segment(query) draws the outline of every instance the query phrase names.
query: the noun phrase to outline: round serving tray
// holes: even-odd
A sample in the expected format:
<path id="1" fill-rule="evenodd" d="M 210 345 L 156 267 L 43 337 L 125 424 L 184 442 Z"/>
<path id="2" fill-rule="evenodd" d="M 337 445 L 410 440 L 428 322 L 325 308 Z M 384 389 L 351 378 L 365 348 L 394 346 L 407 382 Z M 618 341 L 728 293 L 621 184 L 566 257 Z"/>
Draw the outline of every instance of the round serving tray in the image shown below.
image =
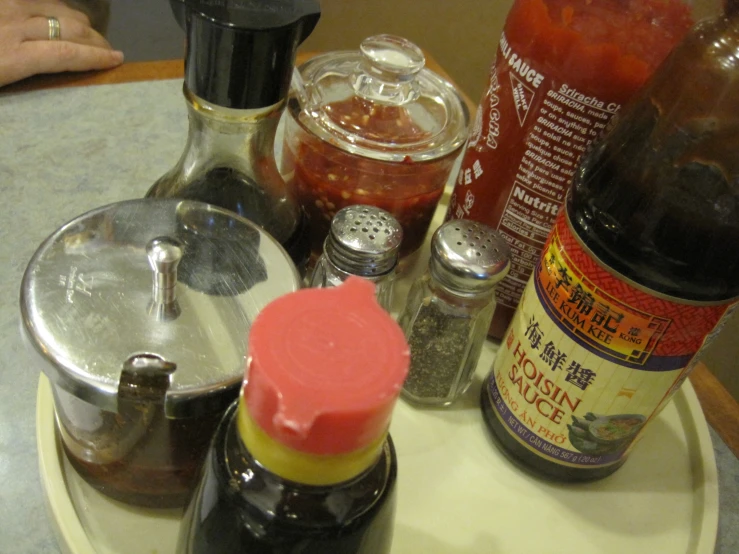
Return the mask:
<path id="1" fill-rule="evenodd" d="M 485 554 L 502 553 L 575 554 L 714 554 L 718 520 L 717 469 L 707 424 L 691 383 L 687 380 L 656 420 L 652 422 L 625 465 L 609 478 L 589 484 L 560 484 L 537 479 L 511 463 L 490 438 L 482 419 L 478 399 L 483 377 L 489 372 L 497 348 L 492 342 L 486 342 L 473 385 L 460 402 L 448 409 L 417 409 L 399 400 L 390 430 L 399 456 L 398 502 L 392 554 Z M 62 552 L 78 554 L 174 553 L 181 512 L 136 509 L 110 499 L 93 490 L 80 478 L 63 455 L 55 430 L 52 392 L 47 378 L 40 376 L 37 401 L 37 439 L 41 476 L 50 513 Z M 424 269 L 428 259 L 422 254 L 399 282 L 395 298 L 402 302 L 410 284 Z M 433 229 L 442 222 L 446 195 L 432 224 Z"/>
<path id="2" fill-rule="evenodd" d="M 475 400 L 480 384 L 479 378 L 461 405 L 449 410 L 417 410 L 400 401 L 391 430 L 399 456 L 399 491 L 393 553 L 456 554 L 522 552 L 584 554 L 607 553 L 713 554 L 718 520 L 718 499 L 716 465 L 705 420 L 691 385 L 687 381 L 638 444 L 628 462 L 618 472 L 603 481 L 582 485 L 553 484 L 533 478 L 510 463 L 486 434 Z M 175 510 L 161 511 L 136 509 L 107 498 L 88 486 L 67 462 L 55 433 L 52 397 L 49 381 L 43 375 L 39 381 L 37 411 L 37 436 L 41 474 L 50 513 L 62 552 L 78 554 L 173 553 L 181 514 Z M 492 345 L 487 345 L 480 364 L 487 367 L 494 355 Z"/>

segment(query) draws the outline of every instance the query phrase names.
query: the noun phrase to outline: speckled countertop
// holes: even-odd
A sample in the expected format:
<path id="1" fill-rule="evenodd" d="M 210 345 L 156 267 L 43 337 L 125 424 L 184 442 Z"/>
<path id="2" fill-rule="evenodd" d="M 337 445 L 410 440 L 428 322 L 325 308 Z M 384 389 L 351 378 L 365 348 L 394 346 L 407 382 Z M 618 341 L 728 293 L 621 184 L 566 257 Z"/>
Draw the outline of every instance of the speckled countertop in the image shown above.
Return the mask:
<path id="1" fill-rule="evenodd" d="M 18 299 L 22 274 L 37 245 L 62 224 L 88 210 L 115 201 L 143 196 L 152 182 L 175 163 L 183 149 L 187 126 L 180 81 L 161 81 L 0 94 L 0 302 L 0 553 L 39 554 L 59 552 L 46 512 L 38 468 L 35 435 L 35 410 L 38 369 L 33 366 L 20 338 Z M 719 473 L 720 507 L 716 554 L 739 553 L 739 462 L 715 433 L 711 432 Z"/>

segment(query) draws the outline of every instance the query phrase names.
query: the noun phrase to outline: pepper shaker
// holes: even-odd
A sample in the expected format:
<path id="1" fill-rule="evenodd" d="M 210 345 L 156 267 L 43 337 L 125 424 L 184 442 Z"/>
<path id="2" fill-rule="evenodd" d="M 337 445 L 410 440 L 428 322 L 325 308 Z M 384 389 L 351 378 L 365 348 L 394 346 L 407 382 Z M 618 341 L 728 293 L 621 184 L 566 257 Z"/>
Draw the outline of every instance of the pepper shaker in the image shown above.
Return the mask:
<path id="1" fill-rule="evenodd" d="M 469 220 L 451 220 L 437 229 L 432 238 L 429 264 L 425 273 L 410 289 L 406 305 L 398 320 L 409 344 L 411 353 L 410 369 L 401 396 L 413 403 L 444 406 L 452 403 L 464 393 L 470 385 L 496 305 L 494 292 L 496 284 L 507 275 L 510 267 L 510 251 L 506 242 L 496 231 L 485 225 Z"/>
<path id="2" fill-rule="evenodd" d="M 339 210 L 332 219 L 329 233 L 324 242 L 324 250 L 316 264 L 310 283 L 312 288 L 326 288 L 339 285 L 352 275 L 363 277 L 374 283 L 378 302 L 389 313 L 399 251 L 403 235 L 402 228 L 397 220 L 388 212 L 375 206 L 363 205 L 352 205 Z"/>

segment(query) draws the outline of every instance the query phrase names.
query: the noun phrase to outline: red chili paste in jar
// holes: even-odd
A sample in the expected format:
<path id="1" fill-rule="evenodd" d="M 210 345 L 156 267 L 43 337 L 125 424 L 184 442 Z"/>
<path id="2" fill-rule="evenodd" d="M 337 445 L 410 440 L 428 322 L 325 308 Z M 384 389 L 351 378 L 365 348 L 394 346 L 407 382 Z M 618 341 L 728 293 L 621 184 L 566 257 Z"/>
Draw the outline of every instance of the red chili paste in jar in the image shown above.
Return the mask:
<path id="1" fill-rule="evenodd" d="M 349 205 L 362 204 L 377 206 L 393 214 L 403 228 L 403 239 L 400 251 L 401 258 L 416 251 L 422 244 L 458 152 L 426 162 L 413 161 L 408 155 L 402 162 L 383 161 L 348 152 L 316 137 L 294 122 L 290 120 L 283 156 L 283 170 L 295 172 L 288 180 L 308 218 L 313 256 L 317 257 L 322 250 L 323 242 L 329 231 L 331 219 L 337 211 Z M 404 106 L 383 106 L 355 96 L 347 99 L 325 105 L 323 110 L 349 134 L 361 132 L 363 137 L 395 144 L 409 143 L 429 135 L 411 119 Z"/>

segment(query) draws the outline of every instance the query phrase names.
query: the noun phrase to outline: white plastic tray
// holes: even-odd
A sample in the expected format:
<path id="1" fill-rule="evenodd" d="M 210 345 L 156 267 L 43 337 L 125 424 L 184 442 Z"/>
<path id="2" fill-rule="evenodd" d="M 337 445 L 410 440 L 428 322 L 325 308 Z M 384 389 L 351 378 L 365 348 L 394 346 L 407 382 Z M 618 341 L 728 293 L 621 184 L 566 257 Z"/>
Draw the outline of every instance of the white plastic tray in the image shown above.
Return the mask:
<path id="1" fill-rule="evenodd" d="M 692 386 L 688 380 L 649 428 L 625 465 L 610 477 L 594 483 L 573 485 L 551 483 L 534 478 L 511 464 L 490 439 L 482 419 L 478 400 L 482 379 L 489 371 L 496 352 L 493 343 L 487 342 L 479 363 L 475 382 L 462 400 L 449 409 L 417 410 L 399 400 L 391 430 L 399 458 L 398 501 L 392 554 L 714 554 L 718 520 L 717 470 L 708 427 Z M 37 439 L 41 475 L 49 510 L 62 552 L 77 554 L 166 554 L 174 552 L 180 517 L 179 511 L 153 511 L 132 508 L 107 498 L 88 486 L 76 473 L 63 454 L 55 432 L 52 394 L 47 378 L 40 377 L 37 401 Z M 395 305 L 401 305 L 410 284 L 426 267 L 427 255 L 421 254 L 412 269 L 397 283 Z M 436 213 L 432 229 L 443 221 L 448 190 Z M 428 240 L 421 252 L 428 252 Z"/>
<path id="2" fill-rule="evenodd" d="M 398 504 L 393 547 L 393 554 L 582 553 L 713 554 L 718 520 L 717 472 L 707 425 L 692 387 L 688 381 L 649 429 L 627 463 L 608 479 L 585 485 L 554 484 L 534 479 L 511 464 L 488 438 L 477 403 L 480 384 L 479 378 L 461 404 L 450 410 L 417 410 L 399 402 L 391 431 L 399 456 Z M 102 496 L 86 484 L 72 469 L 63 454 L 55 432 L 52 395 L 48 379 L 40 377 L 37 406 L 37 436 L 41 476 L 60 547 L 67 554 L 165 554 L 173 552 L 179 525 L 179 511 L 136 510 Z M 480 378 L 494 357 L 492 345 L 487 345 L 480 363 Z"/>

